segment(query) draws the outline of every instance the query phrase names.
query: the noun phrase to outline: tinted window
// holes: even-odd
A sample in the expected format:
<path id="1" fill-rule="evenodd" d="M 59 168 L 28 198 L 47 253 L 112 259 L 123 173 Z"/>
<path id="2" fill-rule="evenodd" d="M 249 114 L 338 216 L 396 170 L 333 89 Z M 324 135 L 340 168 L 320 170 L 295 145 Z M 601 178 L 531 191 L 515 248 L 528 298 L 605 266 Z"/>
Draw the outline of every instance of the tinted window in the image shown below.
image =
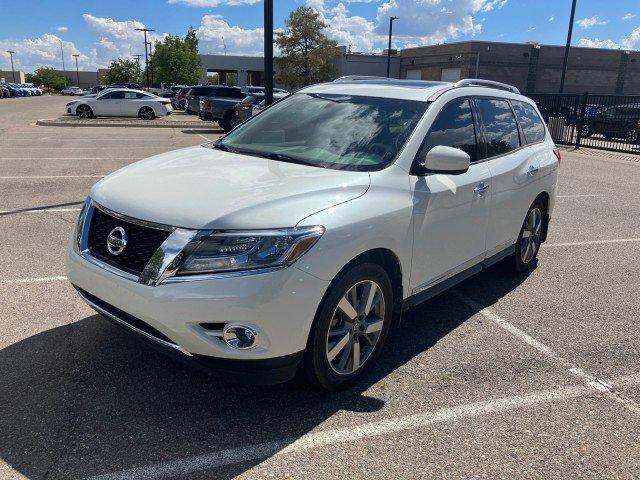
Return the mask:
<path id="1" fill-rule="evenodd" d="M 521 128 L 524 134 L 525 143 L 529 144 L 539 142 L 544 140 L 546 132 L 542 121 L 533 106 L 527 103 L 518 101 L 512 101 L 512 105 Z"/>
<path id="2" fill-rule="evenodd" d="M 444 107 L 437 117 L 428 134 L 422 147 L 421 156 L 427 153 L 432 148 L 439 145 L 452 147 L 460 149 L 467 153 L 470 157 L 472 162 L 477 160 L 477 153 L 476 138 L 472 113 L 468 100 L 461 100 L 450 103 Z"/>
<path id="3" fill-rule="evenodd" d="M 123 99 L 124 97 L 124 92 L 120 91 L 114 91 L 116 92 L 111 92 L 106 94 L 101 97 L 101 99 Z"/>
<path id="4" fill-rule="evenodd" d="M 508 102 L 506 100 L 488 99 L 478 99 L 477 103 L 480 117 L 483 127 L 484 138 L 482 144 L 483 157 L 488 158 L 510 152 L 520 146 L 518 130 L 516 122 Z"/>
<path id="5" fill-rule="evenodd" d="M 140 95 L 136 92 L 124 92 L 124 98 L 127 99 L 132 99 L 141 98 L 137 96 Z"/>

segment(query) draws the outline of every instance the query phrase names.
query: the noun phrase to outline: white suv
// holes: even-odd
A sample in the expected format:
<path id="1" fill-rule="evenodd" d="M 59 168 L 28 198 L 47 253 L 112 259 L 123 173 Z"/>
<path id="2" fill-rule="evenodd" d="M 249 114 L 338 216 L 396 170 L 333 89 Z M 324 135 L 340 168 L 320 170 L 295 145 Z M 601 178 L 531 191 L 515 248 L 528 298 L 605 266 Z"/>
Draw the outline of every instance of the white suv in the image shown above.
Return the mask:
<path id="1" fill-rule="evenodd" d="M 366 78 L 346 78 L 305 88 L 256 115 L 217 142 L 158 155 L 123 168 L 99 181 L 92 189 L 81 214 L 68 251 L 68 278 L 88 304 L 112 321 L 181 356 L 209 366 L 227 378 L 239 381 L 273 383 L 290 380 L 298 370 L 326 390 L 344 387 L 360 377 L 376 362 L 391 323 L 402 311 L 504 258 L 519 272 L 530 268 L 545 237 L 554 203 L 560 157 L 534 103 L 511 86 L 478 80 L 463 80 L 455 84 Z"/>

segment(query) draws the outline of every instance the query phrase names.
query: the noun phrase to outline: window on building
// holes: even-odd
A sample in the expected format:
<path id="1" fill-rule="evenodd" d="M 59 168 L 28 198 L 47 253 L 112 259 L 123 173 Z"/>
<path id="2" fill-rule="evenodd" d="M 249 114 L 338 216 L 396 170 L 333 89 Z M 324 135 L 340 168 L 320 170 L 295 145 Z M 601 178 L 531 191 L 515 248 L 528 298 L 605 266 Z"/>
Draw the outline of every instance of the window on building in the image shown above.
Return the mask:
<path id="1" fill-rule="evenodd" d="M 520 143 L 517 125 L 513 114 L 508 102 L 505 100 L 481 98 L 476 100 L 479 114 L 483 129 L 483 134 L 481 142 L 481 149 L 484 158 L 488 158 L 507 153 L 519 147 Z"/>
<path id="2" fill-rule="evenodd" d="M 540 142 L 544 140 L 546 132 L 545 127 L 534 107 L 526 102 L 512 101 L 512 105 L 516 115 L 519 124 L 523 132 L 525 142 L 528 144 Z"/>
<path id="3" fill-rule="evenodd" d="M 454 101 L 448 104 L 443 108 L 434 122 L 421 148 L 421 157 L 427 153 L 434 147 L 439 145 L 452 147 L 460 149 L 469 154 L 472 163 L 478 159 L 476 137 L 474 122 L 469 100 L 464 99 Z"/>

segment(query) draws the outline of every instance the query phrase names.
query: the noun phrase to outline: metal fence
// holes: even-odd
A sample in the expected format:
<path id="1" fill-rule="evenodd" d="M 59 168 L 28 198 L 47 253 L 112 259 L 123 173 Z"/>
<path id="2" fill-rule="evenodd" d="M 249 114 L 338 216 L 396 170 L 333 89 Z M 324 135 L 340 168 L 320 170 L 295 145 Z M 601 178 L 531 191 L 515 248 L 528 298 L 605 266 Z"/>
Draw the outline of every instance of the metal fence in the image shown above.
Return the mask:
<path id="1" fill-rule="evenodd" d="M 556 144 L 572 145 L 577 148 L 581 146 L 632 153 L 640 154 L 640 95 L 631 96 L 615 95 L 593 95 L 586 93 L 581 95 L 569 94 L 533 94 L 527 95 L 534 100 L 539 108 Z"/>

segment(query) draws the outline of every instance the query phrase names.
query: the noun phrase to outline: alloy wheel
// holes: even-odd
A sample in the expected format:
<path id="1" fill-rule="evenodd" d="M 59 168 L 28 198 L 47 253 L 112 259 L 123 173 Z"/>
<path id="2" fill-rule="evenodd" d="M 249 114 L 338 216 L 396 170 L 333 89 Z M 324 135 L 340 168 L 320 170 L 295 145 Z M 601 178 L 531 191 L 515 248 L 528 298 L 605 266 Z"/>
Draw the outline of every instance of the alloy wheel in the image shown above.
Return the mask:
<path id="1" fill-rule="evenodd" d="M 333 371 L 341 375 L 349 375 L 361 368 L 367 361 L 373 352 L 382 332 L 385 315 L 385 304 L 383 292 L 379 285 L 371 280 L 364 280 L 353 285 L 342 297 L 333 314 L 326 337 L 326 358 Z"/>
<path id="2" fill-rule="evenodd" d="M 627 138 L 626 138 L 628 143 L 633 144 L 638 143 L 639 137 L 639 130 L 635 128 L 633 128 L 629 130 L 627 134 Z"/>
<path id="3" fill-rule="evenodd" d="M 82 105 L 77 108 L 77 113 L 80 118 L 88 118 L 91 116 L 91 112 L 90 108 L 84 105 Z"/>
<path id="4" fill-rule="evenodd" d="M 148 108 L 143 108 L 140 112 L 140 117 L 143 119 L 148 120 L 152 120 L 154 117 L 154 113 L 151 109 L 147 107 Z"/>
<path id="5" fill-rule="evenodd" d="M 523 227 L 520 249 L 521 260 L 524 264 L 528 264 L 534 257 L 539 248 L 542 230 L 542 213 L 539 208 L 535 207 L 529 213 Z"/>

